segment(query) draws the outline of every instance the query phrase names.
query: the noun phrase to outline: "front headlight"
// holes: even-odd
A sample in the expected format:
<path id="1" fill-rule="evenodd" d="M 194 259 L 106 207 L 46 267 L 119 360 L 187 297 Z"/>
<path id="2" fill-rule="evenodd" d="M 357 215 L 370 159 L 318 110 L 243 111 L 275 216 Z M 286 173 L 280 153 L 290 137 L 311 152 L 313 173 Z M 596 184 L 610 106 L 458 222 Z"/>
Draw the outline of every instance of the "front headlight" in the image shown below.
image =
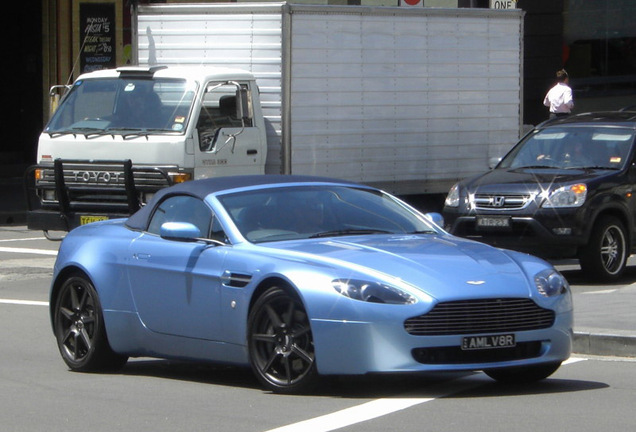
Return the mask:
<path id="1" fill-rule="evenodd" d="M 585 184 L 574 184 L 576 185 L 565 186 L 558 188 L 548 195 L 542 205 L 542 207 L 547 208 L 579 207 L 584 204 L 587 193 L 587 188 Z"/>
<path id="2" fill-rule="evenodd" d="M 459 205 L 460 199 L 459 188 L 459 184 L 454 184 L 456 185 L 452 186 L 445 200 L 445 205 L 449 207 L 458 207 Z"/>
<path id="3" fill-rule="evenodd" d="M 546 297 L 552 297 L 564 293 L 569 289 L 569 285 L 567 281 L 559 272 L 554 269 L 547 269 L 535 275 L 534 280 L 535 284 L 540 294 Z"/>
<path id="4" fill-rule="evenodd" d="M 346 297 L 356 300 L 375 303 L 396 304 L 412 304 L 416 303 L 417 299 L 411 295 L 397 288 L 384 284 L 373 282 L 358 280 L 348 280 L 339 279 L 332 281 L 332 285 L 337 292 Z"/>

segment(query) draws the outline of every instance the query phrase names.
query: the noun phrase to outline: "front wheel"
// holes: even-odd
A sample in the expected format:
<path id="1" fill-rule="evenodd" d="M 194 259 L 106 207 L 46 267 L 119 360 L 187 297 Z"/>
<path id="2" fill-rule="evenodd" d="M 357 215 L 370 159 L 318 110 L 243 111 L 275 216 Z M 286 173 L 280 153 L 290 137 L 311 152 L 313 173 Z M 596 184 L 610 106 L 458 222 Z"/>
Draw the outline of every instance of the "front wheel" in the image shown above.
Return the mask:
<path id="1" fill-rule="evenodd" d="M 618 219 L 612 216 L 606 216 L 599 219 L 594 226 L 588 244 L 581 250 L 580 257 L 580 264 L 582 269 L 588 276 L 601 281 L 615 281 L 622 275 L 625 269 L 628 253 L 628 247 L 626 231 L 622 222 Z"/>
<path id="2" fill-rule="evenodd" d="M 127 362 L 127 357 L 119 355 L 112 351 L 107 340 L 101 306 L 97 292 L 90 281 L 82 275 L 76 273 L 65 280 L 60 289 L 53 307 L 53 325 L 58 347 L 63 359 L 71 370 L 85 372 L 104 370 L 116 370 L 122 367 Z"/>
<path id="3" fill-rule="evenodd" d="M 248 320 L 248 341 L 250 361 L 254 372 L 261 383 L 271 391 L 283 393 L 300 393 L 308 390 L 316 383 L 317 377 L 313 339 L 309 319 L 301 301 L 298 297 L 279 287 L 272 287 L 259 298 L 254 305 Z"/>
<path id="4" fill-rule="evenodd" d="M 504 368 L 485 370 L 484 371 L 488 376 L 500 382 L 508 384 L 526 384 L 542 380 L 553 374 L 560 366 L 560 362 L 520 367 Z"/>

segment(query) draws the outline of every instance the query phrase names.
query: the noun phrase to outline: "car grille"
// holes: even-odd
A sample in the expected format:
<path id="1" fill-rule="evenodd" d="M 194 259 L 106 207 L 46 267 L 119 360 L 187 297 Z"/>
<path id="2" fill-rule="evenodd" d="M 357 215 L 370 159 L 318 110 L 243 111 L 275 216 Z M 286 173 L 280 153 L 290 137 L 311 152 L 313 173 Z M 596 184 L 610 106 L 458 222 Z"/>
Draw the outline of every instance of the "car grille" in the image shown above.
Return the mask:
<path id="1" fill-rule="evenodd" d="M 495 349 L 464 351 L 459 347 L 437 347 L 417 348 L 412 350 L 413 358 L 420 363 L 425 364 L 459 364 L 482 363 L 508 361 L 540 357 L 542 350 L 542 343 L 539 341 L 532 341 L 519 343 L 514 347 L 509 348 Z"/>
<path id="2" fill-rule="evenodd" d="M 480 209 L 490 209 L 488 210 L 496 209 L 506 210 L 513 209 L 521 209 L 526 207 L 529 203 L 533 201 L 533 196 L 529 194 L 475 194 L 472 200 L 473 208 Z"/>
<path id="3" fill-rule="evenodd" d="M 510 298 L 496 299 L 467 300 L 439 303 L 427 314 L 407 319 L 404 324 L 406 330 L 410 335 L 426 336 L 472 334 L 510 332 L 533 330 L 552 327 L 556 315 L 553 311 L 541 308 L 530 299 Z"/>

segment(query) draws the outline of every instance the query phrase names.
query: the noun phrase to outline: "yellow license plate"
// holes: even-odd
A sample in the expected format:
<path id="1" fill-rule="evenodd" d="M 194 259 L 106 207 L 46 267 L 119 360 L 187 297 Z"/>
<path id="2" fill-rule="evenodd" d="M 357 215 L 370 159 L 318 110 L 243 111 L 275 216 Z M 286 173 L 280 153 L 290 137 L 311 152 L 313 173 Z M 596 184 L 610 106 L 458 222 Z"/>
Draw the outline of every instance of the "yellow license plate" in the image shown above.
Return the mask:
<path id="1" fill-rule="evenodd" d="M 106 216 L 82 215 L 84 216 L 80 216 L 80 225 L 83 225 L 99 221 L 108 220 L 108 217 Z"/>

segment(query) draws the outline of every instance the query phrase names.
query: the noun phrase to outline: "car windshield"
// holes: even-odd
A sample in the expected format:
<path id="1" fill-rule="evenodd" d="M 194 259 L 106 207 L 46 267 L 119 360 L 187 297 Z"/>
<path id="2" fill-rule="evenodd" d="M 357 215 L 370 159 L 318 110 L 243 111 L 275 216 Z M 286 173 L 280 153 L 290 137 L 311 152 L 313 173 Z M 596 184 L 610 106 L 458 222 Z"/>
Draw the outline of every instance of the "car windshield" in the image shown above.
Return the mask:
<path id="1" fill-rule="evenodd" d="M 223 195 L 218 198 L 244 237 L 253 243 L 304 238 L 330 237 L 363 234 L 410 233 L 433 233 L 437 231 L 418 213 L 413 211 L 389 195 L 376 191 L 360 188 L 329 185 L 323 186 L 276 187 Z"/>
<path id="2" fill-rule="evenodd" d="M 630 149 L 634 141 L 634 131 L 624 128 L 605 126 L 587 126 L 575 127 L 550 127 L 531 134 L 514 148 L 501 162 L 497 168 L 586 168 L 609 169 L 621 169 L 626 163 Z"/>
<path id="3" fill-rule="evenodd" d="M 188 121 L 196 89 L 194 85 L 183 80 L 171 79 L 114 78 L 77 80 L 69 94 L 65 97 L 44 131 L 51 134 L 80 133 L 97 135 L 104 134 L 126 134 L 138 132 L 184 132 Z"/>

